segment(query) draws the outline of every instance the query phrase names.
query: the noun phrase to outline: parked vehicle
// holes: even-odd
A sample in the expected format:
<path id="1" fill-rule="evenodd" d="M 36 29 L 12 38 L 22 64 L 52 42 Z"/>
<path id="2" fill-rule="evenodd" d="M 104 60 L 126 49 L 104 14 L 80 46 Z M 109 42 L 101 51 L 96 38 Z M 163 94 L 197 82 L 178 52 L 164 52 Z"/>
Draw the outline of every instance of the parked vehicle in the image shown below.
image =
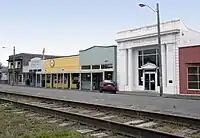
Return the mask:
<path id="1" fill-rule="evenodd" d="M 111 92 L 115 94 L 116 94 L 117 89 L 118 91 L 117 83 L 111 80 L 105 80 L 101 82 L 100 85 L 100 91 L 101 93 L 106 91 Z"/>

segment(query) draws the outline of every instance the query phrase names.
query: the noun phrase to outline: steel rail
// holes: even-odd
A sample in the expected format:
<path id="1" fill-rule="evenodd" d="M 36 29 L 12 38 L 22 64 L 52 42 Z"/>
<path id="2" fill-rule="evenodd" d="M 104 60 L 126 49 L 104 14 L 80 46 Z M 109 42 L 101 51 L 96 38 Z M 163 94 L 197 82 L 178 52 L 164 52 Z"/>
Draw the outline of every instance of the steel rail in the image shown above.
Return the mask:
<path id="1" fill-rule="evenodd" d="M 69 119 L 70 119 L 87 124 L 96 126 L 112 131 L 126 135 L 138 138 L 150 138 L 148 137 L 155 138 L 185 138 L 182 136 L 180 136 L 168 133 L 155 130 L 151 129 L 137 127 L 124 124 L 113 121 L 100 119 L 95 117 L 88 116 L 70 112 L 58 110 L 59 109 L 53 109 L 49 107 L 45 107 L 37 105 L 33 105 L 31 104 L 13 100 L 1 97 L 0 100 L 4 101 L 5 102 L 10 102 L 16 105 L 25 109 L 31 110 L 39 112 L 46 113 L 63 117 Z"/>
<path id="2" fill-rule="evenodd" d="M 171 114 L 167 114 L 156 112 L 142 110 L 126 108 L 124 107 L 115 107 L 113 106 L 96 104 L 83 102 L 68 100 L 67 100 L 63 98 L 52 97 L 48 96 L 36 95 L 31 95 L 22 93 L 10 92 L 0 91 L 0 94 L 9 94 L 19 96 L 31 97 L 46 100 L 51 100 L 57 102 L 62 102 L 71 105 L 78 106 L 82 106 L 90 108 L 102 109 L 110 111 L 113 111 L 129 115 L 144 117 L 152 119 L 161 120 L 163 121 L 177 123 L 189 125 L 193 125 L 200 126 L 200 118 L 196 118 L 188 116 L 178 115 Z"/>

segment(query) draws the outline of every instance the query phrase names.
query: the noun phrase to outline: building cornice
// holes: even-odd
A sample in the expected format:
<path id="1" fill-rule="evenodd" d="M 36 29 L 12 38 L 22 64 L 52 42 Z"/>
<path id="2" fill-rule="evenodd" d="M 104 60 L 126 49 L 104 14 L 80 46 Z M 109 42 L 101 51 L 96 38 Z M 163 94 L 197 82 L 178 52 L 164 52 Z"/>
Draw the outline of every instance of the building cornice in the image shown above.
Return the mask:
<path id="1" fill-rule="evenodd" d="M 126 37 L 118 39 L 116 39 L 116 43 L 117 41 L 118 43 L 121 42 L 133 40 L 143 39 L 151 37 L 156 37 L 157 35 L 157 33 L 150 33 L 152 34 L 138 35 L 140 36 L 130 37 Z M 161 32 L 161 37 L 163 35 L 167 35 L 176 33 L 180 33 L 180 29 L 175 29 L 173 30 L 172 30 Z"/>

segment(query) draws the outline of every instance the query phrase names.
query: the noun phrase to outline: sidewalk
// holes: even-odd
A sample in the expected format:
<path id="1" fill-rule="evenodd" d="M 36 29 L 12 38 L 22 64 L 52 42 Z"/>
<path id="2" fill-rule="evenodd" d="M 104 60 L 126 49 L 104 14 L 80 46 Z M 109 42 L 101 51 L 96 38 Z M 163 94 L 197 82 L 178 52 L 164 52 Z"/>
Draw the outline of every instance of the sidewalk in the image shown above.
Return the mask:
<path id="1" fill-rule="evenodd" d="M 74 101 L 86 103 L 105 105 L 116 107 L 126 108 L 131 109 L 147 111 L 162 113 L 167 114 L 172 114 L 177 115 L 188 116 L 196 118 L 200 118 L 200 100 L 183 99 L 175 98 L 168 98 L 156 96 L 135 95 L 123 94 L 111 94 L 95 92 L 90 92 L 75 90 L 52 89 L 33 88 L 29 87 L 21 87 L 5 85 L 0 85 L 0 91 L 5 91 L 9 92 L 20 93 L 38 96 L 56 98 L 58 99 Z"/>
<path id="2" fill-rule="evenodd" d="M 156 97 L 160 97 L 160 96 L 159 92 L 145 91 L 117 91 L 117 94 L 127 95 L 138 96 Z M 162 98 L 168 98 L 183 99 L 196 100 L 200 100 L 200 95 L 177 95 L 167 94 L 163 94 Z M 63 89 L 66 91 L 86 92 L 99 93 L 99 91 L 97 90 L 92 91 L 88 90 L 82 90 L 80 91 L 76 89 Z M 27 86 L 23 85 L 18 85 L 17 87 L 36 88 L 34 87 Z M 41 89 L 59 90 L 61 89 L 51 88 L 38 88 Z M 0 86 L 3 85 L 4 85 L 6 84 L 0 84 Z M 11 85 L 6 85 L 8 86 L 9 86 Z M 61 90 L 63 90 L 62 88 Z"/>
<path id="3" fill-rule="evenodd" d="M 143 96 L 156 97 L 160 97 L 160 96 L 159 92 L 155 92 L 139 91 L 121 91 L 117 92 L 117 94 L 132 95 L 139 96 Z M 183 99 L 198 100 L 200 100 L 200 95 L 177 95 L 167 94 L 163 94 L 162 98 L 163 97 L 164 98 L 168 98 Z"/>

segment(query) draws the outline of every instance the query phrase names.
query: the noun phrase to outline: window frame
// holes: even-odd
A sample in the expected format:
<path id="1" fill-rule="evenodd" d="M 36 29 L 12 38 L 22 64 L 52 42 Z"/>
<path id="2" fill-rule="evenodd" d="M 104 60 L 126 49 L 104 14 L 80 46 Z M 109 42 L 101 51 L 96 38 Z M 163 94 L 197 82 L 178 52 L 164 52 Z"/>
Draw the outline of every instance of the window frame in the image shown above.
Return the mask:
<path id="1" fill-rule="evenodd" d="M 193 65 L 195 66 L 191 65 L 189 66 L 187 66 L 187 90 L 193 90 L 200 91 L 200 66 L 198 65 Z M 195 83 L 196 82 L 197 84 L 198 89 L 197 87 L 197 89 L 193 89 L 189 88 L 189 82 L 193 83 L 191 82 Z M 197 81 L 193 81 L 189 81 L 189 75 L 196 75 L 197 77 Z M 189 72 L 189 68 L 192 67 L 196 67 L 197 69 L 197 73 L 192 73 L 194 74 L 190 73 Z"/>
<path id="2" fill-rule="evenodd" d="M 159 56 L 159 50 L 156 46 L 155 48 L 151 48 L 147 49 L 138 50 L 138 69 L 137 67 L 138 73 L 138 86 L 143 86 L 144 84 L 144 82 L 140 83 L 139 73 L 140 72 L 138 71 L 143 69 L 141 68 L 144 64 L 145 66 L 144 61 L 144 57 L 147 56 L 156 56 L 156 64 L 155 64 L 158 68 L 156 71 L 157 73 L 157 79 L 159 78 L 159 74 L 158 70 L 159 72 L 159 65 L 160 67 L 159 63 L 159 59 L 160 61 Z M 150 54 L 145 54 L 144 50 L 145 51 L 146 50 L 156 50 L 156 53 L 151 53 L 153 54 L 148 53 Z M 140 64 L 139 57 L 141 57 L 142 63 L 141 67 L 140 65 L 139 67 Z M 160 82 L 158 82 L 157 85 L 158 86 L 160 86 Z M 158 81 L 159 81 L 158 79 L 157 82 Z"/>
<path id="3" fill-rule="evenodd" d="M 81 65 L 81 70 L 91 70 L 91 65 Z"/>

